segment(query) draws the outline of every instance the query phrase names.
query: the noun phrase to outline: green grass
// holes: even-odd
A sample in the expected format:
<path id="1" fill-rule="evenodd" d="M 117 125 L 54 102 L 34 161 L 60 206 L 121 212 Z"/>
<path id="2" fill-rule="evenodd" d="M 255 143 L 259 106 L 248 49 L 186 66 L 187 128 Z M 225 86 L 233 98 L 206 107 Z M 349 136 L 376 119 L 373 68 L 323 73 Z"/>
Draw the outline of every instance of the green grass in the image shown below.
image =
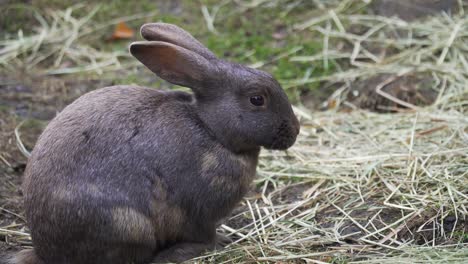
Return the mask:
<path id="1" fill-rule="evenodd" d="M 261 5 L 246 11 L 226 11 L 230 10 L 236 10 L 236 6 L 229 4 L 220 8 L 218 12 L 218 21 L 215 25 L 216 30 L 220 34 L 209 34 L 204 43 L 219 56 L 241 63 L 253 65 L 260 63 L 263 69 L 269 71 L 281 82 L 285 80 L 295 79 L 303 77 L 305 73 L 309 71 L 315 76 L 323 76 L 334 70 L 334 66 L 332 62 L 326 69 L 322 64 L 312 65 L 308 63 L 295 63 L 290 61 L 288 56 L 276 58 L 287 51 L 298 50 L 293 54 L 297 56 L 315 54 L 322 51 L 322 43 L 317 40 L 316 35 L 310 33 L 298 34 L 291 32 L 293 27 L 297 22 L 297 18 L 302 16 L 309 11 L 303 8 L 284 13 L 284 5 Z M 290 98 L 297 99 L 301 92 L 296 89 L 292 89 L 287 91 Z M 317 89 L 318 83 L 300 87 L 293 87 L 302 90 Z"/>
<path id="2" fill-rule="evenodd" d="M 455 231 L 454 233 L 453 231 L 453 236 L 456 240 L 460 240 L 463 243 L 468 243 L 468 233 L 460 231 Z"/>

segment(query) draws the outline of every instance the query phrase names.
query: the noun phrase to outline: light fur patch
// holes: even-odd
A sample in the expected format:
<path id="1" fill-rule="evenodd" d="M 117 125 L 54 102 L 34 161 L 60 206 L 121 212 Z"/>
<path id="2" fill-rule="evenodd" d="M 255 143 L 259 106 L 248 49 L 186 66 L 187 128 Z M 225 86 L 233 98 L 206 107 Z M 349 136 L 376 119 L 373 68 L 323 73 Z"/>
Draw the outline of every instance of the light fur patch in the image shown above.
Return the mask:
<path id="1" fill-rule="evenodd" d="M 121 207 L 112 209 L 111 213 L 112 219 L 112 224 L 114 229 L 121 234 L 122 238 L 127 241 L 141 242 L 144 241 L 152 240 L 154 234 L 153 223 L 149 218 L 133 209 L 128 207 Z"/>
<path id="2" fill-rule="evenodd" d="M 184 224 L 186 220 L 185 214 L 182 209 L 176 206 L 169 206 L 166 202 L 160 201 L 153 201 L 151 202 L 153 218 L 152 216 L 154 231 L 155 235 L 157 239 L 161 241 L 177 239 L 181 234 Z"/>
<path id="3" fill-rule="evenodd" d="M 245 170 L 251 169 L 256 164 L 253 164 L 252 159 L 250 157 L 243 155 L 235 155 L 234 158 L 235 159 L 237 160 L 241 167 Z"/>
<path id="4" fill-rule="evenodd" d="M 255 159 L 252 159 L 252 157 L 247 155 L 241 155 L 231 154 L 231 159 L 238 164 L 240 168 L 243 175 L 241 176 L 245 176 L 249 177 L 254 175 L 251 174 L 255 174 L 256 168 L 256 164 L 257 166 Z"/>
<path id="5" fill-rule="evenodd" d="M 0 258 L 0 263 L 9 264 L 42 264 L 43 262 L 38 259 L 35 253 L 34 249 L 27 249 L 19 252 L 14 255 L 8 256 L 3 259 Z"/>
<path id="6" fill-rule="evenodd" d="M 249 156 L 243 155 L 232 155 L 232 159 L 234 159 L 239 164 L 240 168 L 241 174 L 239 178 L 240 182 L 240 185 L 246 188 L 248 187 L 255 176 L 256 172 L 256 161 Z"/>
<path id="7" fill-rule="evenodd" d="M 206 152 L 202 157 L 202 173 L 204 174 L 210 170 L 211 170 L 217 167 L 219 163 L 218 156 L 217 158 L 218 155 L 219 154 L 214 151 L 209 151 L 211 152 Z"/>

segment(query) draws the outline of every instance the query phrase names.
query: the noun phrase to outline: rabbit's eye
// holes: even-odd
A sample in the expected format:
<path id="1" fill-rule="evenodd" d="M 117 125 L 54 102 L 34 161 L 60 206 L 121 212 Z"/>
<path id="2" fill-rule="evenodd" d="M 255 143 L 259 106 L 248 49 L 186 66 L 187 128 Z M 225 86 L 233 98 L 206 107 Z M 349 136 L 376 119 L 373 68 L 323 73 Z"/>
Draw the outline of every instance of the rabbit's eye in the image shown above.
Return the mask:
<path id="1" fill-rule="evenodd" d="M 250 96 L 250 101 L 253 105 L 258 106 L 262 106 L 264 104 L 264 100 L 263 96 L 252 96 L 251 98 Z"/>

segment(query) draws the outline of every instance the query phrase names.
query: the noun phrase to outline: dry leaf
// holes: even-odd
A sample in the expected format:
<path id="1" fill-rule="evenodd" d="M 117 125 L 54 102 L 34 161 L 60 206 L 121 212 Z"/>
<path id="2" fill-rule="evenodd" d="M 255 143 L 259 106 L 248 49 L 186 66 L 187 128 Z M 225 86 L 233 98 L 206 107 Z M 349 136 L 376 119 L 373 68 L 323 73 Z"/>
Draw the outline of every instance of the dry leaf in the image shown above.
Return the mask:
<path id="1" fill-rule="evenodd" d="M 134 31 L 127 25 L 123 22 L 121 22 L 117 24 L 113 33 L 110 39 L 113 40 L 125 39 L 129 39 L 133 38 L 134 34 Z"/>

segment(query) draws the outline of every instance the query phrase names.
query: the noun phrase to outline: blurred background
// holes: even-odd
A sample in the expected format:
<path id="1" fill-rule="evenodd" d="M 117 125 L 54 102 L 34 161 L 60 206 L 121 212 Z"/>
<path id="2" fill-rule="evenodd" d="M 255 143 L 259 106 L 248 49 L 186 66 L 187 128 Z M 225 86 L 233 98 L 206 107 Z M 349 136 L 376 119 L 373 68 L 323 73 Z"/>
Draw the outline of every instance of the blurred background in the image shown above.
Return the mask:
<path id="1" fill-rule="evenodd" d="M 343 0 L 226 0 L 222 1 L 204 0 L 77 1 L 67 0 L 34 0 L 24 1 L 0 0 L 0 252 L 9 252 L 31 245 L 21 208 L 21 176 L 38 136 L 50 120 L 68 104 L 86 92 L 109 85 L 134 84 L 162 89 L 180 89 L 160 79 L 129 55 L 128 43 L 140 39 L 139 28 L 143 23 L 160 21 L 175 24 L 189 31 L 219 57 L 270 72 L 278 79 L 293 103 L 303 125 L 298 142 L 288 153 L 263 152 L 254 190 L 221 229 L 238 242 L 225 252 L 203 259 L 217 263 L 230 260 L 241 263 L 248 262 L 346 263 L 351 261 L 426 263 L 433 261 L 462 261 L 467 258 L 468 158 L 468 0 Z"/>

